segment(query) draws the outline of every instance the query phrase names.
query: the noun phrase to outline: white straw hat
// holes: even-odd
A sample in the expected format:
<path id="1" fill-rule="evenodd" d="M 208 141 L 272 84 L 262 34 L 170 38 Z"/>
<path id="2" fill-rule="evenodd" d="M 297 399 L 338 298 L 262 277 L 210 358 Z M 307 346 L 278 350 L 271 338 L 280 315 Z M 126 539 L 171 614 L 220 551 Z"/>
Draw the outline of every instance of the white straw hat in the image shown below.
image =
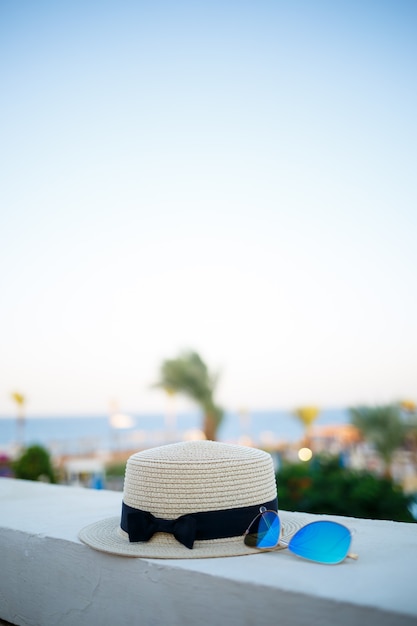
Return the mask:
<path id="1" fill-rule="evenodd" d="M 258 449 L 209 441 L 191 441 L 163 446 L 136 453 L 127 460 L 121 516 L 99 521 L 82 529 L 79 534 L 80 539 L 94 549 L 122 556 L 158 558 L 196 558 L 233 556 L 256 553 L 257 551 L 245 545 L 243 538 L 244 532 L 259 512 L 260 506 L 277 511 L 277 495 L 275 475 L 271 455 Z M 284 528 L 284 539 L 292 535 L 301 525 L 289 515 L 280 513 Z"/>

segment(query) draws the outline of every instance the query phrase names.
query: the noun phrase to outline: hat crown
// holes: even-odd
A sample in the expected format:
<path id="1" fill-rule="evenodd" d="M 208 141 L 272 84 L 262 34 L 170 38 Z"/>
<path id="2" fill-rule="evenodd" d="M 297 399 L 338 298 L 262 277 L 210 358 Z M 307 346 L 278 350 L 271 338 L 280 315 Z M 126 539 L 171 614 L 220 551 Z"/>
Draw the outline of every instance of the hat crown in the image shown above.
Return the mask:
<path id="1" fill-rule="evenodd" d="M 150 449 L 132 455 L 128 460 L 126 467 L 123 501 L 131 507 L 151 512 L 155 516 L 170 519 L 189 513 L 218 510 L 255 505 L 270 501 L 276 497 L 276 486 L 275 475 L 271 455 L 258 449 L 209 441 L 193 441 L 173 444 Z"/>
<path id="2" fill-rule="evenodd" d="M 157 558 L 199 558 L 233 556 L 257 553 L 254 549 L 244 543 L 243 536 L 262 506 L 276 510 L 277 504 L 277 488 L 272 458 L 269 454 L 258 449 L 209 441 L 199 441 L 173 444 L 145 450 L 132 455 L 127 462 L 121 516 L 98 521 L 83 528 L 79 534 L 81 540 L 95 549 L 118 555 Z M 283 523 L 283 537 L 286 542 L 301 525 L 299 519 L 281 511 Z M 185 537 L 185 521 L 187 525 L 187 537 Z"/>

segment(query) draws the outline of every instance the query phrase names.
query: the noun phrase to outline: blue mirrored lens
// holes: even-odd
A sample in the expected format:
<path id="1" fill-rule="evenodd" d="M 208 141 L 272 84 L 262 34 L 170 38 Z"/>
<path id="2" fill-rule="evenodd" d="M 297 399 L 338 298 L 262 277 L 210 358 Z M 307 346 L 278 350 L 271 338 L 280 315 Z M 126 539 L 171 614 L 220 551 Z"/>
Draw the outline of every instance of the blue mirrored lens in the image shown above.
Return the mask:
<path id="1" fill-rule="evenodd" d="M 274 548 L 278 543 L 280 535 L 280 521 L 278 515 L 272 511 L 266 511 L 261 514 L 253 521 L 246 534 L 244 540 L 245 544 L 251 547 L 262 549 Z"/>
<path id="2" fill-rule="evenodd" d="M 345 559 L 349 551 L 351 540 L 351 535 L 349 529 L 342 525 L 336 522 L 324 520 L 320 520 L 308 524 L 295 533 L 289 542 L 288 549 L 300 557 L 313 561 L 326 564 L 335 564 L 339 563 Z"/>

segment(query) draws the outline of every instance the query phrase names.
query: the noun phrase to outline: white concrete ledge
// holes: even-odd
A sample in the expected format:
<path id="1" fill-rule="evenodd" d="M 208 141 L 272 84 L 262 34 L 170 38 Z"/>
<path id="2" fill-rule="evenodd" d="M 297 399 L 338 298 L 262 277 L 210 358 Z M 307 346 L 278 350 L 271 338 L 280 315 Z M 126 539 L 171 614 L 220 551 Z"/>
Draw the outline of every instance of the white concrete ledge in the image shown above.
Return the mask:
<path id="1" fill-rule="evenodd" d="M 355 531 L 353 550 L 360 554 L 358 562 L 349 560 L 338 566 L 325 566 L 302 561 L 285 550 L 242 557 L 177 561 L 118 557 L 94 551 L 79 541 L 76 534 L 80 528 L 94 521 L 120 514 L 122 493 L 50 485 L 3 478 L 0 482 L 0 618 L 18 625 L 54 626 L 113 625 L 123 624 L 197 626 L 226 624 L 230 626 L 297 625 L 344 626 L 359 625 L 398 626 L 417 625 L 417 525 L 383 521 L 337 518 Z M 305 520 L 317 517 L 297 514 Z"/>

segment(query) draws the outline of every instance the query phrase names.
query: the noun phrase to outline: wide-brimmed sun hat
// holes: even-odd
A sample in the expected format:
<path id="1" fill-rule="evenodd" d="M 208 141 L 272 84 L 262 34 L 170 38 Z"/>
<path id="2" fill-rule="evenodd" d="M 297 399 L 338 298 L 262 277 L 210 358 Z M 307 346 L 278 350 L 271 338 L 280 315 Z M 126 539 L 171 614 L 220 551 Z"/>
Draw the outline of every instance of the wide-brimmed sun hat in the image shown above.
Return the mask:
<path id="1" fill-rule="evenodd" d="M 123 556 L 157 558 L 199 558 L 237 556 L 258 552 L 244 544 L 243 535 L 262 506 L 277 511 L 277 490 L 272 457 L 260 449 L 209 441 L 192 441 L 172 444 L 145 450 L 132 455 L 127 462 L 125 476 L 121 516 L 98 521 L 82 529 L 79 534 L 80 540 L 97 550 Z M 280 513 L 284 528 L 283 539 L 287 539 L 302 525 L 290 514 Z"/>

